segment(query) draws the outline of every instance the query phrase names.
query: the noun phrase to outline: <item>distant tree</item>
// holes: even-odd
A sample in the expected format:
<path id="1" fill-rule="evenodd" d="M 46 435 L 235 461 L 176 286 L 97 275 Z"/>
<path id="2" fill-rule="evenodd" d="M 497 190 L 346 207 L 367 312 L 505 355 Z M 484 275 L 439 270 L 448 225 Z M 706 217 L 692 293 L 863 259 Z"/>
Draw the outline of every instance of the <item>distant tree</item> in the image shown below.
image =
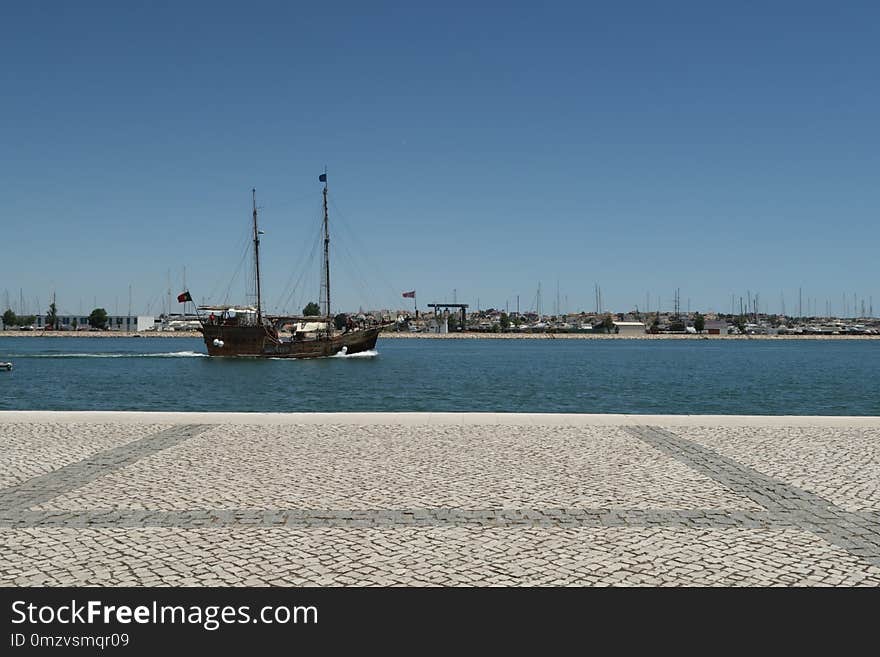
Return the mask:
<path id="1" fill-rule="evenodd" d="M 705 328 L 705 320 L 703 316 L 698 312 L 694 314 L 694 319 L 693 321 L 695 330 L 699 333 L 702 333 Z"/>
<path id="2" fill-rule="evenodd" d="M 18 324 L 19 319 L 16 315 L 11 309 L 7 309 L 2 316 L 4 326 L 14 326 Z"/>
<path id="3" fill-rule="evenodd" d="M 500 316 L 500 327 L 502 330 L 506 330 L 510 328 L 511 323 L 510 319 L 507 313 L 502 313 Z"/>
<path id="4" fill-rule="evenodd" d="M 93 328 L 100 329 L 106 328 L 108 317 L 106 310 L 102 308 L 95 308 L 90 314 L 88 320 L 89 325 Z"/>
<path id="5" fill-rule="evenodd" d="M 341 330 L 345 328 L 347 323 L 348 315 L 341 313 L 334 316 L 334 325 L 337 330 Z"/>
<path id="6" fill-rule="evenodd" d="M 71 324 L 73 330 L 76 330 L 78 326 L 78 322 L 77 318 L 73 318 Z"/>
<path id="7" fill-rule="evenodd" d="M 501 329 L 500 325 L 497 323 L 493 323 L 491 330 L 491 332 L 496 333 L 500 333 Z"/>
<path id="8" fill-rule="evenodd" d="M 56 305 L 54 302 L 50 304 L 49 309 L 46 315 L 46 319 L 45 324 L 47 329 L 53 330 L 57 328 L 58 318 Z"/>
<path id="9" fill-rule="evenodd" d="M 320 316 L 320 309 L 317 303 L 313 302 L 309 302 L 303 309 L 303 316 Z"/>
<path id="10" fill-rule="evenodd" d="M 607 333 L 613 332 L 616 328 L 611 314 L 609 313 L 605 315 L 602 321 L 601 326 Z"/>
<path id="11" fill-rule="evenodd" d="M 459 323 L 457 315 L 454 313 L 450 313 L 447 318 L 447 323 L 448 331 L 452 332 L 458 330 Z"/>
<path id="12" fill-rule="evenodd" d="M 17 322 L 19 326 L 30 326 L 36 323 L 36 316 L 32 315 L 22 316 L 17 317 Z"/>

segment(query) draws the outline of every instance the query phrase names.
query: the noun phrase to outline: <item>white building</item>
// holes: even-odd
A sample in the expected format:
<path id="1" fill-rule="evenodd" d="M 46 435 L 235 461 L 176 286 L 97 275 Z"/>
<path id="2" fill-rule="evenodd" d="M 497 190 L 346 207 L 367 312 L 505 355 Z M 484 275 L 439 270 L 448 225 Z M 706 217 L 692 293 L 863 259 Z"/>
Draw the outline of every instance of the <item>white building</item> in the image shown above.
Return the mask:
<path id="1" fill-rule="evenodd" d="M 108 315 L 106 327 L 108 330 L 127 331 L 141 331 L 154 326 L 154 318 L 150 316 L 126 316 Z M 58 315 L 59 329 L 68 331 L 79 330 L 90 330 L 88 315 Z M 46 315 L 37 315 L 33 325 L 36 330 L 44 330 L 46 326 Z"/>
<path id="2" fill-rule="evenodd" d="M 615 333 L 622 336 L 644 336 L 646 332 L 646 327 L 644 323 L 640 322 L 614 321 Z"/>

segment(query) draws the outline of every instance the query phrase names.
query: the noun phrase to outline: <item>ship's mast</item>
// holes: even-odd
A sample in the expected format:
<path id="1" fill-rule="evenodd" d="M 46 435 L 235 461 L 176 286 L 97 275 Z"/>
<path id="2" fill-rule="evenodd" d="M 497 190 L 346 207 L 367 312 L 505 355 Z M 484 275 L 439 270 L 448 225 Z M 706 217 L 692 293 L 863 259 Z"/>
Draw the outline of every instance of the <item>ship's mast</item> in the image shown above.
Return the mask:
<path id="1" fill-rule="evenodd" d="M 257 306 L 257 324 L 262 325 L 261 306 L 261 285 L 260 281 L 259 240 L 259 233 L 257 221 L 257 211 L 255 197 L 255 188 L 252 189 L 253 209 L 253 234 L 255 265 L 255 287 Z"/>
<path id="2" fill-rule="evenodd" d="M 324 276 L 325 299 L 323 300 L 325 304 L 324 313 L 325 317 L 329 318 L 331 313 L 330 298 L 330 276 L 329 253 L 329 241 L 330 243 L 328 224 L 328 190 L 326 168 L 324 173 L 320 179 L 324 183 L 323 194 L 323 218 L 324 240 Z"/>

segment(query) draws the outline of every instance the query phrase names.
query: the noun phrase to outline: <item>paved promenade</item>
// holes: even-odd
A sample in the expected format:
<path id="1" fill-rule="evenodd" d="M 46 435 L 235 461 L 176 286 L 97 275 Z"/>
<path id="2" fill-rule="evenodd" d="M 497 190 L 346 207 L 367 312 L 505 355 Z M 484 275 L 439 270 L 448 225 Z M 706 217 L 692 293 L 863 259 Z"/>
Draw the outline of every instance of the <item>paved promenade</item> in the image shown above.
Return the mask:
<path id="1" fill-rule="evenodd" d="M 880 586 L 880 418 L 556 415 L 524 414 L 288 414 L 29 412 L 0 412 L 0 586 L 83 585 L 297 585 L 639 585 Z"/>

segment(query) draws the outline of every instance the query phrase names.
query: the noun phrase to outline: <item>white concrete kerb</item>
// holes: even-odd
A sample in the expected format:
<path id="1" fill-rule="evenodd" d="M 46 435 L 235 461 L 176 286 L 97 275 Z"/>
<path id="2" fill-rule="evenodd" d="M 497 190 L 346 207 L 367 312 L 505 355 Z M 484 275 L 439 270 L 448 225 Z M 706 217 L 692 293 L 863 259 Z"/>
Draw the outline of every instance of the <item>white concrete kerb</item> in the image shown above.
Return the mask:
<path id="1" fill-rule="evenodd" d="M 0 423 L 114 423 L 137 424 L 210 424 L 265 425 L 329 424 L 338 425 L 460 426 L 490 425 L 515 426 L 642 426 L 678 427 L 691 426 L 734 427 L 759 426 L 841 428 L 880 428 L 880 416 L 758 416 L 736 415 L 654 415 L 523 413 L 390 413 L 386 412 L 370 413 L 245 413 L 223 412 L 151 412 L 117 411 L 0 411 Z"/>

